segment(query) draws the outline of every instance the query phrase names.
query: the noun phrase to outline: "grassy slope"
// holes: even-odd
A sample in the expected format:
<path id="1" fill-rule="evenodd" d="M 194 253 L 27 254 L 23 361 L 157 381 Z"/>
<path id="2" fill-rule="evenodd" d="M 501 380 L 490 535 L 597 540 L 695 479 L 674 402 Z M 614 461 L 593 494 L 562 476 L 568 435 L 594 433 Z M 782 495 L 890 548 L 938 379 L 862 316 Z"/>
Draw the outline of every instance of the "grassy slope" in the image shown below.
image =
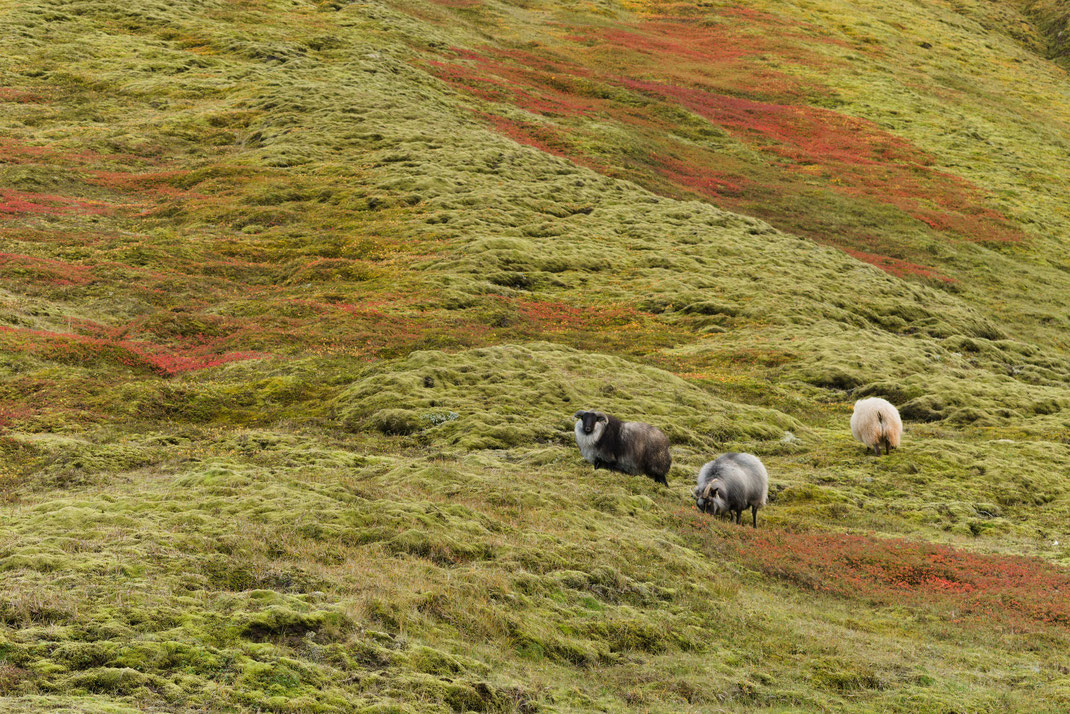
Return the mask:
<path id="1" fill-rule="evenodd" d="M 0 694 L 5 708 L 448 711 L 799 709 L 970 711 L 1070 707 L 1067 679 L 1070 356 L 1066 344 L 1070 94 L 1055 40 L 1059 8 L 1036 3 L 752 3 L 695 10 L 690 4 L 306 3 L 119 3 L 87 1 L 0 4 L 6 55 L 0 70 L 0 371 L 0 496 Z M 570 445 L 570 413 L 594 404 L 661 424 L 675 441 L 672 488 L 590 472 Z M 699 517 L 687 504 L 687 481 L 706 458 L 732 447 L 762 454 L 776 492 L 762 533 L 744 533 Z M 881 393 L 904 406 L 906 448 L 879 462 L 865 456 L 844 428 L 855 397 Z"/>

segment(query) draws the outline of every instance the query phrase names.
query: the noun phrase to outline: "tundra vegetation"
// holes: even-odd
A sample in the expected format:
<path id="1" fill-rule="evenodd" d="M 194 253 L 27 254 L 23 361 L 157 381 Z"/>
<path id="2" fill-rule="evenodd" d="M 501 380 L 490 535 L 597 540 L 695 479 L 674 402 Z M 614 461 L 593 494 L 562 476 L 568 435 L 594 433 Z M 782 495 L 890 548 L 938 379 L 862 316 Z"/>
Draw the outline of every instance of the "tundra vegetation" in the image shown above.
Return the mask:
<path id="1" fill-rule="evenodd" d="M 0 707 L 7 711 L 465 712 L 787 710 L 981 712 L 1070 710 L 1070 573 L 1070 323 L 1070 102 L 1065 4 L 1054 0 L 626 2 L 346 0 L 0 0 Z M 655 423 L 674 443 L 669 488 L 591 468 L 576 454 L 571 414 L 595 403 L 616 416 Z M 724 451 L 755 453 L 769 469 L 771 496 L 759 530 L 730 527 L 695 511 L 689 492 L 700 465 Z M 892 401 L 905 419 L 904 448 L 868 459 L 848 430 L 853 402 L 874 395 Z"/>

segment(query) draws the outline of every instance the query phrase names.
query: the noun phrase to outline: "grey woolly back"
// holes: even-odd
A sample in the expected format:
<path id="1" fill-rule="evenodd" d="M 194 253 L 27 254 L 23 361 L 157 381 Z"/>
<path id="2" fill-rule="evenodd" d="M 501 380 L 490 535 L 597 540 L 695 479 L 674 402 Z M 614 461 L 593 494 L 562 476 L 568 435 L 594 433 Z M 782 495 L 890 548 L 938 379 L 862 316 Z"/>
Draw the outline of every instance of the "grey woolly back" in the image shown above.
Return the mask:
<path id="1" fill-rule="evenodd" d="M 751 506 L 762 506 L 766 504 L 768 489 L 768 473 L 759 459 L 751 454 L 730 452 L 706 464 L 700 469 L 697 479 L 696 498 L 701 497 L 702 492 L 711 481 L 718 479 L 725 499 L 733 510 Z"/>

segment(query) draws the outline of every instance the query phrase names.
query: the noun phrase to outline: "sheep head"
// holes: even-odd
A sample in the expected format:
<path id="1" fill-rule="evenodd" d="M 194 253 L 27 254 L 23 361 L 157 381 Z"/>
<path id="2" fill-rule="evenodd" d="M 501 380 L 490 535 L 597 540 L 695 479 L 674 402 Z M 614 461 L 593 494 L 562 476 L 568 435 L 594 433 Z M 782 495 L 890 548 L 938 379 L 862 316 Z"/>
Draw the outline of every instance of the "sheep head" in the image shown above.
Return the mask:
<path id="1" fill-rule="evenodd" d="M 577 425 L 585 435 L 590 435 L 600 433 L 601 429 L 607 424 L 609 420 L 606 414 L 596 411 L 581 411 L 576 412 L 573 417 L 581 423 Z"/>
<path id="2" fill-rule="evenodd" d="M 703 487 L 696 486 L 693 492 L 697 507 L 701 512 L 717 515 L 721 514 L 727 510 L 727 504 L 721 491 L 721 483 L 716 479 L 709 482 Z"/>

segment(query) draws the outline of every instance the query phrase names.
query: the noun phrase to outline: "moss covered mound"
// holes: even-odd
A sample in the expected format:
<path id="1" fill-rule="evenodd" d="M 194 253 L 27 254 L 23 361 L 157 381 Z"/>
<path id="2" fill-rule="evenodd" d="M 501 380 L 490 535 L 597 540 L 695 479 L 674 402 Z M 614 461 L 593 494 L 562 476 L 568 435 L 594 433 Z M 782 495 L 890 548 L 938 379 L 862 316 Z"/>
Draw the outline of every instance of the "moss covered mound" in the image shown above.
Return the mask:
<path id="1" fill-rule="evenodd" d="M 551 443 L 570 443 L 573 439 L 573 413 L 580 409 L 598 409 L 627 420 L 647 421 L 664 430 L 673 442 L 713 448 L 735 440 L 770 440 L 782 438 L 786 430 L 799 429 L 798 421 L 776 411 L 727 402 L 668 372 L 609 355 L 592 354 L 549 343 L 532 343 L 523 345 L 507 345 L 457 352 L 423 351 L 373 366 L 338 398 L 340 421 L 352 430 L 371 427 L 387 434 L 419 434 L 426 443 L 458 446 L 465 449 L 505 448 Z"/>

